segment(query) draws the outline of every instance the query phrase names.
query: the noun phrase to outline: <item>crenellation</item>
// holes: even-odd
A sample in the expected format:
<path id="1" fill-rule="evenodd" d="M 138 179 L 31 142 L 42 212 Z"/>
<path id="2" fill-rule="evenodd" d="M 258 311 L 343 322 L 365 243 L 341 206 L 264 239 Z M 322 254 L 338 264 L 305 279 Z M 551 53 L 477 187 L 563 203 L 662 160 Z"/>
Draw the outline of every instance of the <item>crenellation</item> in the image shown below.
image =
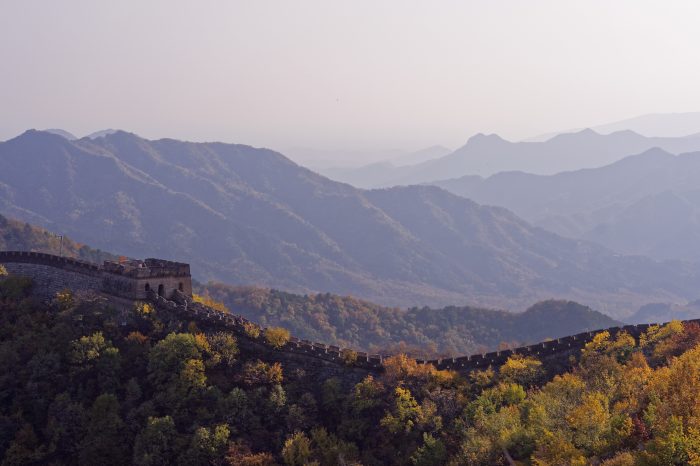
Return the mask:
<path id="1" fill-rule="evenodd" d="M 103 266 L 75 259 L 42 253 L 21 251 L 0 251 L 0 262 L 13 274 L 32 277 L 39 286 L 37 292 L 49 298 L 62 289 L 82 290 L 86 289 L 124 298 L 138 300 L 146 299 L 151 288 L 164 298 L 178 298 L 174 293 L 179 292 L 191 298 L 192 293 L 191 278 L 188 264 L 153 259 L 122 261 L 124 262 L 105 261 Z"/>
<path id="2" fill-rule="evenodd" d="M 250 324 L 260 327 L 239 315 L 226 314 L 199 303 L 192 301 L 192 291 L 189 265 L 150 258 L 143 261 L 111 262 L 107 261 L 101 266 L 83 261 L 41 253 L 17 251 L 0 251 L 0 261 L 11 274 L 33 278 L 35 294 L 50 299 L 63 290 L 99 292 L 118 301 L 126 299 L 149 301 L 158 307 L 210 325 L 223 327 L 259 345 L 264 344 L 262 338 L 250 338 L 244 328 Z M 428 360 L 416 359 L 417 364 L 430 364 L 438 368 L 466 371 L 502 364 L 514 354 L 542 356 L 546 358 L 557 358 L 566 356 L 574 349 L 582 348 L 598 334 L 606 330 L 613 337 L 624 331 L 636 339 L 654 324 L 637 324 L 586 332 L 525 346 L 482 354 Z M 351 350 L 290 336 L 289 340 L 280 351 L 305 358 L 319 359 L 338 366 L 345 365 L 343 354 Z M 359 351 L 353 366 L 359 369 L 380 371 L 383 367 L 383 356 Z M 686 322 L 700 322 L 699 318 Z"/>

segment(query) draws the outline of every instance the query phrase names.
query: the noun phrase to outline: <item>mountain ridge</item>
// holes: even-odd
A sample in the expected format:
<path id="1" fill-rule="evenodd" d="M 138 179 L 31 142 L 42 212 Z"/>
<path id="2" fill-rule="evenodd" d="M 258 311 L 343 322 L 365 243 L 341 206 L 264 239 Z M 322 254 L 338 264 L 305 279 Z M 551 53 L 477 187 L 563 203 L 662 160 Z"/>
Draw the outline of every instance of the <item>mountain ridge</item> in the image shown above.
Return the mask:
<path id="1" fill-rule="evenodd" d="M 519 172 L 503 172 L 487 178 L 469 177 L 441 181 L 434 184 L 457 194 L 485 204 L 504 206 L 534 224 L 566 236 L 594 241 L 620 253 L 647 255 L 660 260 L 667 259 L 699 260 L 700 256 L 695 247 L 700 236 L 700 195 L 696 181 L 700 175 L 700 152 L 673 154 L 654 148 L 603 167 L 566 172 L 553 175 L 536 175 Z"/>
<path id="2" fill-rule="evenodd" d="M 577 132 L 557 134 L 543 141 L 508 141 L 496 134 L 477 134 L 468 139 L 466 144 L 449 154 L 434 160 L 403 167 L 375 166 L 376 173 L 371 173 L 370 166 L 342 173 L 325 172 L 331 177 L 363 188 L 384 187 L 398 185 L 431 183 L 441 180 L 470 175 L 489 176 L 502 172 L 519 171 L 541 175 L 551 175 L 562 172 L 605 166 L 632 155 L 657 147 L 675 154 L 700 150 L 700 135 L 696 134 L 683 137 L 647 137 L 626 129 L 605 135 L 588 128 Z"/>
<path id="3" fill-rule="evenodd" d="M 98 139 L 70 141 L 49 133 L 27 132 L 0 145 L 0 212 L 57 230 L 106 250 L 119 250 L 132 257 L 154 256 L 187 260 L 201 280 L 217 280 L 235 284 L 254 284 L 304 293 L 319 291 L 353 295 L 388 305 L 443 305 L 462 304 L 518 309 L 548 298 L 570 299 L 619 317 L 649 302 L 695 299 L 694 277 L 700 272 L 695 264 L 658 262 L 636 257 L 620 257 L 594 244 L 566 239 L 531 225 L 504 209 L 482 206 L 432 186 L 420 186 L 364 191 L 328 179 L 298 165 L 274 151 L 221 143 L 189 143 L 168 139 L 152 141 L 121 131 Z"/>

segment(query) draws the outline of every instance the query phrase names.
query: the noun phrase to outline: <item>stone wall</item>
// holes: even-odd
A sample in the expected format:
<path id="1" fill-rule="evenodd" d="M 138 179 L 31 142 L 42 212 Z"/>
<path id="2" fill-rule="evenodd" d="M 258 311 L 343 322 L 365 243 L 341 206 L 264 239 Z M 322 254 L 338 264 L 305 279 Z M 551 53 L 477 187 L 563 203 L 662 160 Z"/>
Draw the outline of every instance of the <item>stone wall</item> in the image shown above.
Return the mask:
<path id="1" fill-rule="evenodd" d="M 157 308 L 175 313 L 184 319 L 190 319 L 208 326 L 222 329 L 233 333 L 244 340 L 254 340 L 263 345 L 265 329 L 250 321 L 240 316 L 222 312 L 213 309 L 200 303 L 190 302 L 184 294 L 176 292 L 171 300 L 166 299 L 151 291 L 148 298 Z M 343 352 L 348 351 L 335 346 L 298 339 L 292 336 L 284 346 L 276 351 L 283 353 L 290 353 L 321 360 L 336 365 L 347 366 Z M 362 352 L 354 352 L 356 357 L 352 367 L 375 371 L 382 370 L 382 357 L 378 355 L 372 355 Z M 246 331 L 247 326 L 257 327 L 261 335 L 257 338 L 251 338 Z"/>
<path id="2" fill-rule="evenodd" d="M 119 265 L 106 263 L 105 267 L 79 260 L 42 253 L 18 251 L 0 251 L 0 262 L 13 274 L 34 278 L 37 285 L 37 294 L 47 297 L 53 297 L 57 291 L 68 288 L 78 291 L 87 290 L 95 291 L 134 300 L 145 300 L 149 289 L 161 294 L 170 299 L 175 291 L 180 291 L 191 297 L 192 291 L 191 278 L 188 264 L 184 264 L 156 259 L 148 259 L 144 261 L 148 267 L 121 272 Z"/>
<path id="3" fill-rule="evenodd" d="M 33 282 L 33 293 L 45 299 L 50 299 L 56 296 L 59 291 L 69 289 L 75 292 L 100 290 L 102 283 L 102 279 L 101 274 L 96 270 L 93 274 L 89 271 L 78 269 L 71 270 L 58 269 L 52 265 L 47 265 L 34 263 L 1 262 L 9 273 L 14 275 L 32 278 Z"/>
<path id="4" fill-rule="evenodd" d="M 159 309 L 170 311 L 185 319 L 193 320 L 208 328 L 217 328 L 235 333 L 248 349 L 265 355 L 271 360 L 293 362 L 299 367 L 314 367 L 328 374 L 363 373 L 379 372 L 383 370 L 383 359 L 381 355 L 374 355 L 292 337 L 281 349 L 273 350 L 263 342 L 264 328 L 259 328 L 261 336 L 256 339 L 248 336 L 245 326 L 258 326 L 242 317 L 220 312 L 199 303 L 192 302 L 186 286 L 184 294 L 178 290 L 183 277 L 160 277 L 156 275 L 129 280 L 103 271 L 96 265 L 72 259 L 37 253 L 0 252 L 0 261 L 7 269 L 9 273 L 34 278 L 34 294 L 50 298 L 57 292 L 67 288 L 76 291 L 105 291 L 113 296 L 129 296 L 134 291 L 134 286 L 140 288 L 138 296 L 150 301 Z M 568 357 L 581 349 L 597 334 L 606 330 L 613 336 L 623 331 L 638 339 L 641 334 L 649 328 L 651 324 L 639 324 L 582 333 L 553 340 L 507 350 L 459 357 L 429 360 L 418 360 L 418 364 L 430 364 L 440 369 L 447 369 L 467 373 L 474 370 L 500 366 L 512 355 L 517 354 L 534 357 L 562 368 L 568 364 Z M 344 355 L 351 352 L 357 357 L 352 364 L 348 364 Z M 158 296 L 158 287 L 162 282 L 166 288 L 165 296 Z M 145 283 L 149 283 L 151 289 L 146 292 Z M 698 318 L 689 322 L 700 322 Z M 122 297 L 119 304 L 124 305 Z"/>

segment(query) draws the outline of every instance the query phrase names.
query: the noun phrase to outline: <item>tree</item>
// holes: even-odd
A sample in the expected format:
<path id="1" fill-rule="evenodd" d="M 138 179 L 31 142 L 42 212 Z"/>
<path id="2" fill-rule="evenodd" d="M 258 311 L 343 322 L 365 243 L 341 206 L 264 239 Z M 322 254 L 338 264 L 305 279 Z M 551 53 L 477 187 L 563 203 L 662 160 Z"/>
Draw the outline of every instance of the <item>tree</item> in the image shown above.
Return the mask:
<path id="1" fill-rule="evenodd" d="M 447 454 L 446 447 L 442 441 L 434 437 L 429 433 L 423 433 L 423 445 L 418 448 L 413 454 L 410 459 L 412 464 L 415 466 L 438 466 L 444 464 Z"/>
<path id="2" fill-rule="evenodd" d="M 409 390 L 398 386 L 395 390 L 395 396 L 393 405 L 391 410 L 381 419 L 380 424 L 394 434 L 402 432 L 408 434 L 413 430 L 421 415 L 420 407 Z"/>
<path id="3" fill-rule="evenodd" d="M 308 466 L 311 459 L 312 452 L 311 449 L 311 443 L 308 437 L 302 432 L 297 431 L 285 440 L 284 446 L 282 451 L 282 455 L 285 465 L 290 466 Z"/>
<path id="4" fill-rule="evenodd" d="M 128 444 L 124 442 L 125 430 L 125 425 L 119 414 L 119 404 L 116 396 L 109 394 L 103 394 L 98 397 L 93 404 L 89 414 L 89 418 L 87 426 L 87 434 L 82 443 L 79 455 L 79 464 L 90 465 L 117 465 L 128 464 L 130 457 Z"/>
<path id="5" fill-rule="evenodd" d="M 526 386 L 530 386 L 539 380 L 543 376 L 542 363 L 533 357 L 516 354 L 510 357 L 499 369 L 499 378 L 504 381 L 511 382 Z"/>
<path id="6" fill-rule="evenodd" d="M 173 464 L 178 455 L 176 449 L 177 433 L 173 419 L 169 416 L 163 417 L 149 417 L 146 427 L 139 433 L 135 440 L 134 447 L 133 464 L 141 466 L 164 466 Z"/>
<path id="7" fill-rule="evenodd" d="M 233 365 L 239 352 L 236 340 L 231 334 L 223 332 L 218 332 L 209 336 L 208 339 L 212 352 L 216 354 L 219 360 L 229 367 Z"/>
<path id="8" fill-rule="evenodd" d="M 86 413 L 81 403 L 73 402 L 67 393 L 62 393 L 56 396 L 48 411 L 47 429 L 47 436 L 49 440 L 49 450 L 60 457 L 74 457 L 78 450 L 79 445 L 85 434 Z"/>
<path id="9" fill-rule="evenodd" d="M 227 448 L 230 431 L 228 425 L 222 424 L 211 428 L 201 427 L 197 429 L 192 437 L 189 447 L 185 453 L 178 458 L 178 464 L 185 466 L 206 466 L 211 464 L 216 460 L 223 457 Z"/>
<path id="10" fill-rule="evenodd" d="M 85 367 L 94 364 L 105 350 L 111 347 L 111 343 L 106 340 L 101 332 L 96 332 L 88 336 L 83 336 L 78 339 L 71 342 L 70 362 L 76 365 Z"/>
<path id="11" fill-rule="evenodd" d="M 266 385 L 281 384 L 283 377 L 281 363 L 275 363 L 271 365 L 258 360 L 256 361 L 250 361 L 245 364 L 243 370 L 242 379 L 245 384 L 250 386 L 257 385 Z"/>
<path id="12" fill-rule="evenodd" d="M 248 445 L 240 441 L 234 443 L 230 443 L 226 456 L 226 461 L 228 465 L 233 466 L 276 466 L 277 464 L 271 454 L 267 452 L 253 453 Z"/>
<path id="13" fill-rule="evenodd" d="M 25 423 L 17 432 L 13 441 L 7 450 L 4 454 L 4 458 L 2 462 L 2 466 L 10 466 L 32 464 L 40 464 L 45 452 L 41 447 L 33 428 L 29 423 Z"/>
<path id="14" fill-rule="evenodd" d="M 265 330 L 265 339 L 267 343 L 276 349 L 280 349 L 289 341 L 290 337 L 290 332 L 284 328 L 278 327 L 271 327 L 266 329 Z"/>
<path id="15" fill-rule="evenodd" d="M 150 351 L 148 365 L 149 379 L 157 390 L 165 390 L 174 378 L 179 378 L 179 374 L 188 362 L 188 361 L 201 360 L 202 352 L 195 339 L 194 335 L 185 333 L 170 333 L 167 337 L 156 344 Z M 193 363 L 189 363 L 191 367 Z"/>

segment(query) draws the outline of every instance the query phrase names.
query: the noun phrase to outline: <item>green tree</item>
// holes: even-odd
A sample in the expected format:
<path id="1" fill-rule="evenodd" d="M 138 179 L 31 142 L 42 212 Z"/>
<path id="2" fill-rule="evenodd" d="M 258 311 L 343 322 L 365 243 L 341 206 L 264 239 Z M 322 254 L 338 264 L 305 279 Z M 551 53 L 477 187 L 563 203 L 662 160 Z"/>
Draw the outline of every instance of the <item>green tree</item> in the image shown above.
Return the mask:
<path id="1" fill-rule="evenodd" d="M 217 332 L 208 337 L 212 352 L 216 353 L 219 360 L 229 367 L 233 365 L 239 352 L 236 340 L 231 334 L 223 332 Z"/>
<path id="2" fill-rule="evenodd" d="M 79 463 L 85 465 L 116 465 L 129 464 L 131 455 L 128 443 L 124 441 L 126 432 L 125 425 L 119 414 L 119 404 L 116 396 L 109 394 L 103 394 L 96 399 L 91 408 L 87 425 L 87 433 L 81 445 L 79 456 Z"/>
<path id="3" fill-rule="evenodd" d="M 176 444 L 178 436 L 173 419 L 169 416 L 163 417 L 149 417 L 147 425 L 139 434 L 135 439 L 133 460 L 133 464 L 141 466 L 164 466 L 173 464 L 178 455 Z"/>
<path id="4" fill-rule="evenodd" d="M 178 464 L 185 466 L 204 466 L 212 464 L 216 460 L 223 459 L 226 452 L 230 433 L 229 426 L 223 423 L 212 428 L 201 427 L 197 429 L 192 437 L 189 447 L 184 454 L 178 458 Z"/>
<path id="5" fill-rule="evenodd" d="M 202 354 L 201 348 L 197 343 L 194 335 L 186 333 L 170 333 L 167 337 L 156 344 L 150 351 L 148 365 L 148 378 L 157 390 L 166 390 L 173 380 L 180 377 L 180 373 L 190 361 L 201 360 Z M 189 363 L 192 370 L 192 363 Z"/>
<path id="6" fill-rule="evenodd" d="M 412 465 L 417 466 L 437 466 L 445 464 L 447 453 L 446 447 L 442 441 L 434 437 L 429 433 L 423 433 L 423 443 L 413 454 L 410 459 Z"/>
<path id="7" fill-rule="evenodd" d="M 413 430 L 422 414 L 420 407 L 409 390 L 401 387 L 397 387 L 394 392 L 395 396 L 393 405 L 391 410 L 381 419 L 380 424 L 394 434 L 402 432 L 408 434 Z"/>
<path id="8" fill-rule="evenodd" d="M 290 466 L 309 466 L 312 455 L 311 443 L 308 437 L 302 432 L 296 432 L 286 439 L 284 445 L 282 452 L 282 455 L 285 465 Z"/>

